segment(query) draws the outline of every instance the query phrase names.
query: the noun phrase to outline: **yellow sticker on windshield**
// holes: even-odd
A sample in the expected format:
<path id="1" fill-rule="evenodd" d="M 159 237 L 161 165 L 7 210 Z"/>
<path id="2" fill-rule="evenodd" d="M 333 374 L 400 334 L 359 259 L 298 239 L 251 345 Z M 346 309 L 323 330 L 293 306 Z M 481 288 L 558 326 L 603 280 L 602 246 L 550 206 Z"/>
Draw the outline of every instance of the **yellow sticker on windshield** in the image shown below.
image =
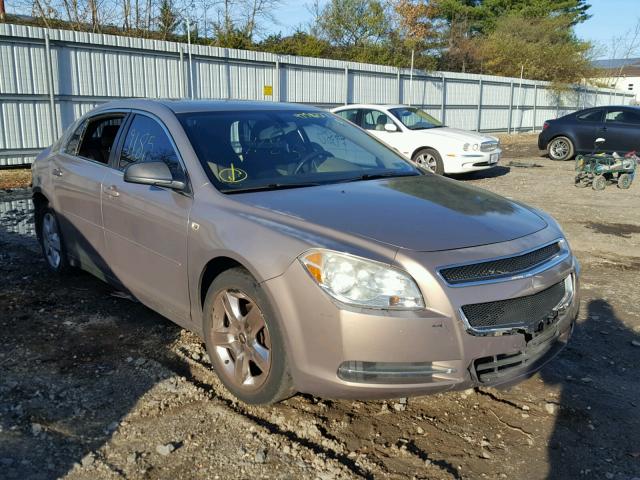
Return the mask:
<path id="1" fill-rule="evenodd" d="M 246 180 L 248 176 L 246 171 L 235 167 L 232 163 L 231 166 L 232 167 L 221 170 L 218 175 L 220 180 L 226 183 L 238 183 Z"/>

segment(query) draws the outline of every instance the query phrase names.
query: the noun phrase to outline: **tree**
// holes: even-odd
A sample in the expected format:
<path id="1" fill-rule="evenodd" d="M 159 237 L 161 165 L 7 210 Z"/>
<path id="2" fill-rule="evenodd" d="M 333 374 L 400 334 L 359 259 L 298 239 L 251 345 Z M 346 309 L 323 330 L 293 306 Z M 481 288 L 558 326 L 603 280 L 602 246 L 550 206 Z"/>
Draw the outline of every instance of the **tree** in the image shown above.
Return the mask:
<path id="1" fill-rule="evenodd" d="M 179 16 L 174 10 L 169 0 L 162 0 L 159 12 L 158 25 L 158 29 L 163 39 L 167 40 L 167 37 L 174 34 L 176 29 L 180 22 Z"/>
<path id="2" fill-rule="evenodd" d="M 332 44 L 342 47 L 353 47 L 378 42 L 383 39 L 390 29 L 389 19 L 382 3 L 378 0 L 331 0 L 320 12 L 317 22 L 317 31 Z"/>
<path id="3" fill-rule="evenodd" d="M 571 28 L 572 19 L 565 16 L 538 18 L 528 18 L 521 14 L 512 14 L 499 20 L 491 33 L 479 41 L 478 50 L 484 71 L 491 74 L 516 77 L 520 74 L 523 65 L 526 78 L 551 81 L 557 83 L 573 83 L 590 76 L 592 69 L 588 54 L 591 44 L 577 40 Z"/>
<path id="4" fill-rule="evenodd" d="M 590 18 L 588 11 L 590 7 L 586 0 L 433 0 L 429 2 L 433 8 L 434 19 L 442 20 L 449 26 L 456 23 L 466 22 L 471 33 L 489 34 L 495 27 L 499 19 L 512 14 L 517 14 L 527 18 L 545 18 L 561 16 L 570 19 L 569 25 L 573 26 Z"/>

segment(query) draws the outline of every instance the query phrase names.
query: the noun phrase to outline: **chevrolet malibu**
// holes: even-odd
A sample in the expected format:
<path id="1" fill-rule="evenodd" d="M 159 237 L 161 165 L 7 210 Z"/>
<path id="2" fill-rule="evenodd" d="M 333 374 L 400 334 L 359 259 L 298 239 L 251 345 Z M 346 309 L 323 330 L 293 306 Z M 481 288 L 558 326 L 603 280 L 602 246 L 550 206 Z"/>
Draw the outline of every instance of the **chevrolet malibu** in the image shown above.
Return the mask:
<path id="1" fill-rule="evenodd" d="M 370 105 L 359 104 L 339 107 L 331 111 L 361 127 L 422 167 L 438 174 L 456 174 L 489 169 L 497 165 L 501 155 L 500 145 L 497 138 L 470 131 L 447 127 L 420 108 L 403 105 Z"/>
<path id="2" fill-rule="evenodd" d="M 317 108 L 288 104 L 226 101 L 169 101 L 127 100 L 106 104 L 79 118 L 54 145 L 41 153 L 33 165 L 33 195 L 37 232 L 48 267 L 59 274 L 78 266 L 127 291 L 145 305 L 204 338 L 213 368 L 230 392 L 245 403 L 272 403 L 302 391 L 328 397 L 386 398 L 489 385 L 510 384 L 531 374 L 556 354 L 569 339 L 578 310 L 578 265 L 557 222 L 541 211 L 421 169 L 346 120 Z"/>

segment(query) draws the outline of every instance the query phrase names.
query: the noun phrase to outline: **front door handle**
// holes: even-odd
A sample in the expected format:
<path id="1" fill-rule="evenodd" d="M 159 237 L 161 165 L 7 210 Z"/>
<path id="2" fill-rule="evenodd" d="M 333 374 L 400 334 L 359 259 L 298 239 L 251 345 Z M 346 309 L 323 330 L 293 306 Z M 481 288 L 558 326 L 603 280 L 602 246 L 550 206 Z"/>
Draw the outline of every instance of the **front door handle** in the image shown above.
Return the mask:
<path id="1" fill-rule="evenodd" d="M 108 196 L 113 197 L 117 197 L 121 194 L 118 191 L 116 186 L 114 185 L 112 185 L 104 189 L 105 192 Z"/>
<path id="2" fill-rule="evenodd" d="M 63 176 L 63 171 L 61 169 L 57 168 L 53 168 L 52 173 L 54 176 L 61 177 Z"/>

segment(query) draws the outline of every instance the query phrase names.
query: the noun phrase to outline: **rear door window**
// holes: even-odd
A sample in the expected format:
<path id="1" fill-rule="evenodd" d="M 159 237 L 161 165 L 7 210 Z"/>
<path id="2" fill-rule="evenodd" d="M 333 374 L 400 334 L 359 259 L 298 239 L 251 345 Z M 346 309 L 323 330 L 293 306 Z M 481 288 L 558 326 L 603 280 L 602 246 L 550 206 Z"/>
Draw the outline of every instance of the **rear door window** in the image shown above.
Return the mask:
<path id="1" fill-rule="evenodd" d="M 124 114 L 118 114 L 88 119 L 82 134 L 82 139 L 77 149 L 77 155 L 84 158 L 103 164 L 108 164 L 111 150 L 124 119 Z M 75 133 L 67 147 L 73 147 L 72 143 Z"/>
<path id="2" fill-rule="evenodd" d="M 169 167 L 174 179 L 184 179 L 184 172 L 177 153 L 170 138 L 162 126 L 155 120 L 145 115 L 136 114 L 131 123 L 126 135 L 118 163 L 118 169 L 123 170 L 128 166 L 134 163 L 149 162 L 163 162 Z"/>
<path id="3" fill-rule="evenodd" d="M 348 110 L 344 110 L 337 112 L 336 113 L 336 114 L 344 119 L 349 121 L 357 125 L 358 109 L 346 109 Z"/>

